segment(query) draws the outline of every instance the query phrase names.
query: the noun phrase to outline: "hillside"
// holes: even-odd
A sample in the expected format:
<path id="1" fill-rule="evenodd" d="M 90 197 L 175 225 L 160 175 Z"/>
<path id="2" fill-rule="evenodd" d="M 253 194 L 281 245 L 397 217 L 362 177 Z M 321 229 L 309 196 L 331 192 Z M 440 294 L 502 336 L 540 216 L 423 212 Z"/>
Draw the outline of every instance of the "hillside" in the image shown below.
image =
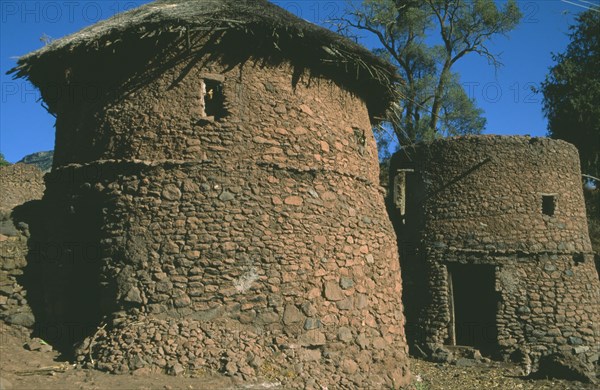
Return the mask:
<path id="1" fill-rule="evenodd" d="M 37 152 L 26 156 L 21 159 L 18 163 L 22 163 L 36 166 L 45 173 L 51 170 L 52 166 L 54 151 L 50 150 L 52 151 L 47 151 Z"/>

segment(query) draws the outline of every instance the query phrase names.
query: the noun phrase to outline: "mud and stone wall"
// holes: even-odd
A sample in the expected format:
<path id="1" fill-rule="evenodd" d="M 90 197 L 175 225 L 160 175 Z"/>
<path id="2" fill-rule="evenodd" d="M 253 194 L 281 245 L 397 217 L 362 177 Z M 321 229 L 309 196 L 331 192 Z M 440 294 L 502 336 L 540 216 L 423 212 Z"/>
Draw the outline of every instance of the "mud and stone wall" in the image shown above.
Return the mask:
<path id="1" fill-rule="evenodd" d="M 18 230 L 17 232 L 0 240 L 0 319 L 10 324 L 27 327 L 31 327 L 35 324 L 35 319 L 27 300 L 27 293 L 22 284 L 23 270 L 27 265 L 27 255 L 28 251 L 27 244 L 28 238 Z"/>
<path id="2" fill-rule="evenodd" d="M 27 292 L 23 285 L 23 274 L 27 264 L 28 242 L 29 229 L 27 224 L 15 217 L 14 210 L 29 202 L 38 200 L 42 197 L 44 189 L 43 175 L 41 170 L 34 166 L 23 164 L 8 165 L 0 168 L 0 319 L 10 324 L 28 327 L 33 327 L 35 319 L 27 300 Z"/>
<path id="3" fill-rule="evenodd" d="M 43 174 L 40 169 L 32 165 L 19 163 L 2 167 L 0 167 L 0 214 L 4 216 L 10 214 L 13 208 L 26 202 L 39 199 L 42 197 L 44 190 Z"/>
<path id="4" fill-rule="evenodd" d="M 479 136 L 440 140 L 407 149 L 394 157 L 390 170 L 392 215 L 400 241 L 401 266 L 405 281 L 404 297 L 410 341 L 431 352 L 441 345 L 450 343 L 449 324 L 452 320 L 452 303 L 448 269 L 457 264 L 472 265 L 489 265 L 493 267 L 498 306 L 494 320 L 496 351 L 507 359 L 517 350 L 525 348 L 535 362 L 540 356 L 560 351 L 574 354 L 587 363 L 597 362 L 600 349 L 600 287 L 588 235 L 577 150 L 574 146 L 562 141 L 524 137 Z"/>
<path id="5" fill-rule="evenodd" d="M 87 102 L 80 107 L 67 107 L 58 115 L 56 153 L 53 171 L 47 175 L 45 242 L 65 248 L 67 243 L 78 242 L 56 261 L 45 263 L 38 273 L 47 274 L 45 322 L 66 324 L 77 319 L 100 327 L 86 330 L 88 336 L 77 351 L 81 360 L 92 360 L 98 367 L 118 373 L 157 367 L 178 374 L 186 370 L 214 369 L 247 379 L 264 378 L 311 386 L 399 386 L 408 382 L 400 276 L 395 235 L 385 210 L 383 195 L 379 187 L 376 148 L 364 102 L 331 81 L 303 73 L 298 81 L 291 65 L 272 66 L 252 61 L 226 69 L 216 64 L 193 68 L 184 64 L 166 71 L 135 91 L 111 100 Z M 207 117 L 205 91 L 216 82 L 221 83 L 223 108 L 218 117 Z"/>

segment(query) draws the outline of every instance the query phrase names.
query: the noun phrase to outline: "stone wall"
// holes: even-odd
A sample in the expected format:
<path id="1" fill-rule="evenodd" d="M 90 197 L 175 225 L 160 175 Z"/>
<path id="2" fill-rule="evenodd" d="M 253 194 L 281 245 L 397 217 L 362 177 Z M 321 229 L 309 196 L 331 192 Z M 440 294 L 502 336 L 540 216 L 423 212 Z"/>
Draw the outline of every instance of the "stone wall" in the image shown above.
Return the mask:
<path id="1" fill-rule="evenodd" d="M 247 379 L 262 378 L 276 379 L 293 386 L 400 386 L 408 382 L 400 274 L 394 232 L 386 213 L 378 176 L 376 148 L 364 101 L 330 81 L 303 73 L 300 78 L 290 65 L 273 66 L 252 61 L 226 69 L 215 63 L 201 67 L 182 64 L 152 79 L 135 91 L 112 99 L 77 103 L 80 107 L 67 107 L 58 116 L 55 167 L 47 177 L 45 233 L 38 236 L 42 249 L 56 243 L 66 249 L 69 242 L 79 243 L 53 262 L 43 261 L 37 272 L 46 276 L 46 308 L 41 321 L 66 325 L 79 318 L 83 336 L 88 336 L 78 349 L 79 358 L 107 370 L 120 373 L 157 367 L 177 374 L 186 370 L 213 369 Z M 222 118 L 205 116 L 207 80 L 222 83 L 224 101 Z"/>
<path id="2" fill-rule="evenodd" d="M 23 276 L 27 263 L 27 256 L 28 250 L 27 246 L 29 230 L 27 224 L 15 217 L 15 208 L 22 209 L 28 206 L 21 206 L 41 198 L 44 190 L 44 184 L 41 170 L 34 166 L 23 164 L 15 164 L 8 166 L 0 167 L 0 319 L 10 324 L 28 327 L 32 327 L 35 320 L 31 309 L 27 301 L 27 292 L 23 286 Z"/>
<path id="3" fill-rule="evenodd" d="M 39 168 L 31 165 L 19 163 L 7 166 L 0 167 L 0 215 L 9 215 L 13 208 L 26 202 L 39 199 L 42 197 L 44 189 L 43 174 Z"/>
<path id="4" fill-rule="evenodd" d="M 5 239 L 0 240 L 0 320 L 4 321 L 9 324 L 27 327 L 33 327 L 35 319 L 27 300 L 27 291 L 24 289 L 22 280 L 24 271 L 23 270 L 27 264 L 27 237 L 19 231 L 11 236 L 5 236 Z"/>
<path id="5" fill-rule="evenodd" d="M 560 351 L 575 354 L 588 364 L 597 361 L 600 350 L 600 287 L 588 235 L 577 150 L 567 142 L 527 137 L 478 136 L 440 140 L 407 149 L 394 157 L 391 167 L 392 199 L 392 214 L 399 237 L 401 267 L 405 280 L 404 299 L 408 324 L 407 331 L 411 343 L 431 352 L 441 345 L 451 343 L 448 325 L 452 320 L 448 267 L 458 264 L 493 266 L 498 306 L 495 317 L 497 353 L 507 359 L 517 350 L 525 348 L 535 361 L 541 356 Z M 553 204 L 543 204 L 543 197 L 550 197 Z M 399 198 L 403 184 L 405 188 L 404 200 Z"/>
<path id="6" fill-rule="evenodd" d="M 234 169 L 239 162 L 253 161 L 277 164 L 304 169 L 325 169 L 360 177 L 376 183 L 377 173 L 372 167 L 377 164 L 376 144 L 370 128 L 366 106 L 361 99 L 330 80 L 311 76 L 307 70 L 299 76 L 291 65 L 284 63 L 274 68 L 257 60 L 252 64 L 238 65 L 230 69 L 224 66 L 206 64 L 201 60 L 192 60 L 205 66 L 188 68 L 186 63 L 165 70 L 162 75 L 134 89 L 116 86 L 110 91 L 90 93 L 90 97 L 64 107 L 57 120 L 57 133 L 55 166 L 63 166 L 70 163 L 85 163 L 101 160 L 188 161 L 207 160 L 218 161 L 220 166 Z M 223 90 L 223 118 L 216 120 L 205 116 L 203 86 L 206 80 L 221 82 Z"/>

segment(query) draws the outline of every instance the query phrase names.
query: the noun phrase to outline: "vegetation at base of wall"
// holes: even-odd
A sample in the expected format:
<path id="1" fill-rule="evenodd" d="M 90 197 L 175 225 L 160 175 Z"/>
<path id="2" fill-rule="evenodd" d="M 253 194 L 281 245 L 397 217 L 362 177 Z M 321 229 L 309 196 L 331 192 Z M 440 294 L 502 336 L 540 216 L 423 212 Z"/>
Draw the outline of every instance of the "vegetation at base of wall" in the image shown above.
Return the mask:
<path id="1" fill-rule="evenodd" d="M 425 383 L 421 382 L 416 382 L 414 385 L 415 390 L 429 390 L 429 386 Z"/>

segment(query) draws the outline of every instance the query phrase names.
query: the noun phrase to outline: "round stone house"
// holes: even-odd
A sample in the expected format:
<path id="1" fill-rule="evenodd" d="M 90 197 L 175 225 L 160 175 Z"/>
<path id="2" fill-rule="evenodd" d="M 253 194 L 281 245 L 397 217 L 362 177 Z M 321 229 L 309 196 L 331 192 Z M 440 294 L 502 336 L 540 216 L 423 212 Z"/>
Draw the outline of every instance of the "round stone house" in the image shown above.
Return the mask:
<path id="1" fill-rule="evenodd" d="M 116 373 L 156 367 L 178 374 L 187 370 L 212 369 L 245 379 L 272 378 L 291 385 L 385 387 L 405 385 L 409 380 L 401 298 L 401 283 L 395 234 L 385 210 L 383 194 L 378 184 L 378 159 L 370 123 L 383 115 L 394 97 L 390 86 L 397 81 L 393 68 L 363 48 L 327 30 L 301 20 L 266 1 L 200 0 L 155 2 L 103 21 L 21 58 L 14 72 L 37 85 L 49 110 L 57 116 L 54 167 L 46 177 L 44 224 L 31 233 L 41 244 L 30 273 L 37 274 L 45 286 L 37 295 L 39 333 L 56 343 L 82 341 L 75 352 L 79 360 Z"/>
<path id="2" fill-rule="evenodd" d="M 408 343 L 433 356 L 441 346 L 472 346 L 492 356 L 508 358 L 525 353 L 535 362 L 542 356 L 557 353 L 571 353 L 590 365 L 598 360 L 600 349 L 600 286 L 588 234 L 578 154 L 574 146 L 563 141 L 542 138 L 487 136 L 470 136 L 438 140 L 409 147 L 394 156 L 390 168 L 392 216 L 399 239 L 401 266 L 404 279 L 404 297 Z"/>

